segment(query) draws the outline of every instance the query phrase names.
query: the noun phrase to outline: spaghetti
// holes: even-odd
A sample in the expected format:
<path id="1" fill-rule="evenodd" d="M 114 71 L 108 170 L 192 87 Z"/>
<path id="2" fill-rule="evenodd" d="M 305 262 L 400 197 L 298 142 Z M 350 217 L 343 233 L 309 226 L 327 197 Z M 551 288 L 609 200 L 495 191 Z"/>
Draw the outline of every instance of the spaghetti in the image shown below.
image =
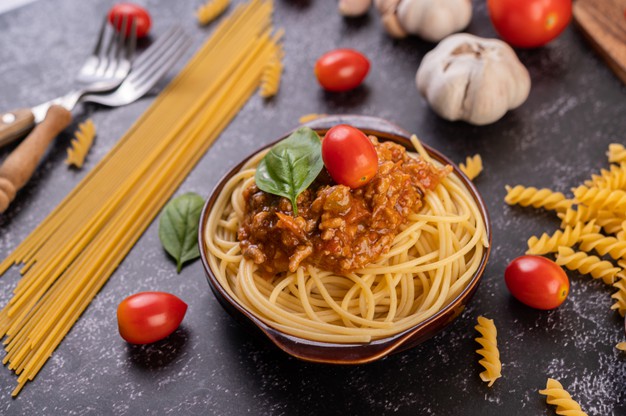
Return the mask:
<path id="1" fill-rule="evenodd" d="M 22 277 L 14 291 L 14 296 L 0 313 L 0 336 L 6 336 L 4 341 L 6 353 L 3 362 L 18 375 L 18 384 L 12 395 L 17 395 L 26 383 L 34 377 L 144 231 L 200 158 L 258 87 L 264 66 L 277 55 L 279 36 L 272 36 L 271 22 L 272 0 L 251 0 L 248 4 L 239 6 L 224 20 L 176 78 L 171 82 L 108 154 L 25 240 L 0 265 L 0 273 L 4 273 L 12 264 L 23 263 Z"/>
<path id="2" fill-rule="evenodd" d="M 408 222 L 394 240 L 388 252 L 375 262 L 355 271 L 343 274 L 326 271 L 310 265 L 300 267 L 294 272 L 284 272 L 269 280 L 259 273 L 255 264 L 242 256 L 237 234 L 245 209 L 243 193 L 254 181 L 255 167 L 267 152 L 262 152 L 253 157 L 225 185 L 218 196 L 210 213 L 204 231 L 208 262 L 218 282 L 231 297 L 267 324 L 285 333 L 311 340 L 336 343 L 364 343 L 396 334 L 416 325 L 433 315 L 446 306 L 463 291 L 479 268 L 488 239 L 484 222 L 479 209 L 467 188 L 454 173 L 447 176 L 433 191 L 426 193 L 423 209 L 417 214 L 411 214 Z M 417 139 L 413 137 L 412 141 L 420 156 L 440 166 L 436 161 L 432 161 Z"/>

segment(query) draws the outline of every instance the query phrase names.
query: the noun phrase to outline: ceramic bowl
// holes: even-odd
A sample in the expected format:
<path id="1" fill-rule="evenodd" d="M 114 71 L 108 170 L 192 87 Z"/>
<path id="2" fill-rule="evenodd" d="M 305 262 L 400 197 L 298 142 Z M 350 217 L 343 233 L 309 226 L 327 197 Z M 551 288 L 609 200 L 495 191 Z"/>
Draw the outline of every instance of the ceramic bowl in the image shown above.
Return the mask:
<path id="1" fill-rule="evenodd" d="M 227 293 L 215 277 L 208 263 L 203 231 L 209 214 L 219 193 L 225 184 L 241 167 L 247 159 L 229 171 L 212 192 L 205 205 L 201 216 L 199 228 L 199 246 L 203 265 L 212 291 L 217 299 L 227 312 L 245 325 L 259 331 L 280 349 L 297 358 L 308 361 L 335 364 L 358 364 L 370 362 L 381 358 L 393 352 L 401 351 L 414 347 L 442 330 L 459 316 L 474 294 L 482 277 L 490 252 L 489 247 L 485 250 L 479 267 L 467 286 L 452 302 L 434 315 L 411 328 L 392 336 L 361 344 L 344 344 L 313 341 L 286 334 L 271 327 L 243 307 Z M 385 120 L 373 117 L 345 115 L 320 118 L 305 124 L 318 132 L 322 137 L 329 128 L 338 124 L 350 124 L 369 134 L 375 135 L 382 141 L 391 140 L 411 149 L 410 133 Z M 456 165 L 439 152 L 423 144 L 430 156 L 444 164 L 450 164 L 472 195 L 479 208 L 485 224 L 488 238 L 490 244 L 492 233 L 487 210 L 485 204 L 474 185 L 460 170 Z M 276 140 L 281 140 L 289 134 Z M 254 154 L 264 149 L 259 149 Z"/>

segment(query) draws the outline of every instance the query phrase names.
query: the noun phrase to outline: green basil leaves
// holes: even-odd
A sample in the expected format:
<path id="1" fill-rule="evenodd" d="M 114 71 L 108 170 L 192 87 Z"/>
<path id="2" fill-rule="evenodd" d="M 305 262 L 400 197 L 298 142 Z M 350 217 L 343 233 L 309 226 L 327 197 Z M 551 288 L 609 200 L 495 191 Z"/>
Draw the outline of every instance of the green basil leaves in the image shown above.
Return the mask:
<path id="1" fill-rule="evenodd" d="M 268 193 L 288 198 L 292 204 L 294 216 L 298 215 L 296 200 L 299 194 L 303 192 L 316 178 L 324 166 L 321 154 L 321 140 L 317 133 L 308 127 L 301 127 L 285 139 L 274 145 L 257 167 L 255 179 L 258 188 Z"/>
<path id="2" fill-rule="evenodd" d="M 176 198 L 167 203 L 164 208 L 160 217 L 159 226 L 159 237 L 164 248 L 177 261 L 177 271 L 180 273 L 183 264 L 188 261 L 193 260 L 200 256 L 197 239 L 199 220 L 204 203 L 203 198 L 194 193 L 187 193 Z"/>

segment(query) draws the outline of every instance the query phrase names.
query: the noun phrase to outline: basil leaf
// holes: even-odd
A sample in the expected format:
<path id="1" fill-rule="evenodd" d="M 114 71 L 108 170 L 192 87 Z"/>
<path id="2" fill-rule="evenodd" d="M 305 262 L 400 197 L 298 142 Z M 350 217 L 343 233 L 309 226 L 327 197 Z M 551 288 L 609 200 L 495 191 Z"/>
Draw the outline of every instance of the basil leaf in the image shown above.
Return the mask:
<path id="1" fill-rule="evenodd" d="M 172 200 L 165 205 L 159 220 L 159 237 L 164 248 L 177 261 L 177 270 L 179 274 L 183 264 L 200 256 L 197 239 L 199 220 L 204 203 L 203 198 L 197 194 L 193 193 L 187 193 Z"/>
<path id="2" fill-rule="evenodd" d="M 308 127 L 301 127 L 285 139 L 274 145 L 257 167 L 255 178 L 258 188 L 268 193 L 288 198 L 292 204 L 294 216 L 298 215 L 296 200 L 299 194 L 303 192 L 315 179 L 321 171 L 323 167 L 321 152 L 321 140 L 317 133 Z"/>

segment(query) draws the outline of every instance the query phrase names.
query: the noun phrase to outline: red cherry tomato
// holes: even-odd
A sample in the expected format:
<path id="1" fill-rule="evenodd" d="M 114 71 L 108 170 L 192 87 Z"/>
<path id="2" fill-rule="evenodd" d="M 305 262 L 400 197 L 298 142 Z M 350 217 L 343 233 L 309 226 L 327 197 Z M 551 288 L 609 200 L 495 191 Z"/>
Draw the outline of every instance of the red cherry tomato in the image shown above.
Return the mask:
<path id="1" fill-rule="evenodd" d="M 514 46 L 528 48 L 542 46 L 558 36 L 565 28 L 571 19 L 572 13 L 572 0 L 488 0 L 489 15 L 496 30 L 503 39 Z"/>
<path id="2" fill-rule="evenodd" d="M 128 36 L 131 32 L 133 20 L 136 22 L 137 38 L 141 38 L 147 35 L 151 26 L 151 19 L 147 10 L 140 6 L 132 3 L 118 3 L 111 8 L 108 15 L 108 20 L 118 31 L 122 30 L 124 18 L 126 15 L 126 28 L 125 35 Z"/>
<path id="3" fill-rule="evenodd" d="M 120 334 L 127 342 L 135 344 L 148 344 L 165 338 L 177 329 L 183 319 L 187 309 L 187 304 L 172 294 L 161 292 L 141 292 L 125 298 L 119 305 L 117 311 L 118 325 Z"/>
<path id="4" fill-rule="evenodd" d="M 328 130 L 322 142 L 322 157 L 327 170 L 335 182 L 348 186 L 353 189 L 360 187 L 368 183 L 376 173 L 378 168 L 378 157 L 375 148 L 367 136 L 359 130 L 349 125 L 338 125 Z"/>
<path id="5" fill-rule="evenodd" d="M 566 274 L 562 268 L 554 262 L 546 258 L 538 256 L 525 255 L 514 259 L 507 267 L 505 271 L 505 282 L 511 294 L 522 303 L 534 308 L 544 310 L 554 309 L 563 303 L 569 292 L 569 280 Z"/>
<path id="6" fill-rule="evenodd" d="M 341 92 L 350 90 L 359 86 L 363 81 L 367 75 L 370 67 L 370 63 L 366 57 L 357 51 L 349 49 L 336 49 L 323 55 L 317 60 L 314 71 L 319 82 L 324 89 L 334 92 Z"/>

